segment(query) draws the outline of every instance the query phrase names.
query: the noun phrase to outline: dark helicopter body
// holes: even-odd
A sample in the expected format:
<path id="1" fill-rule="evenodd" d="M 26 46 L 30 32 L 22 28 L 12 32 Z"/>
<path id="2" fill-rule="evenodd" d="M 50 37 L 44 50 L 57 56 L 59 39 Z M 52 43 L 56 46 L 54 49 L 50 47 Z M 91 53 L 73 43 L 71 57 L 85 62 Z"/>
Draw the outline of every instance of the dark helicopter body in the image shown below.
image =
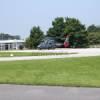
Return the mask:
<path id="1" fill-rule="evenodd" d="M 56 41 L 57 40 L 53 37 L 45 37 L 40 43 L 37 47 L 39 49 L 51 49 L 60 48 L 64 47 L 64 44 Z"/>

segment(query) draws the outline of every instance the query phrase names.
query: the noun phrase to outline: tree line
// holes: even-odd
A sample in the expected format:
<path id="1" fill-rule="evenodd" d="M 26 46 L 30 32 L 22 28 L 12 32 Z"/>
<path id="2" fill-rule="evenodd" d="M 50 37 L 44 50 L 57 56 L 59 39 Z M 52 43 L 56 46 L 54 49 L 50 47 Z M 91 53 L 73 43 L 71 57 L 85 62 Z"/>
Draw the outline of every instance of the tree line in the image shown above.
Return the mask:
<path id="1" fill-rule="evenodd" d="M 81 23 L 79 19 L 66 17 L 67 18 L 60 17 L 55 18 L 52 22 L 52 27 L 49 28 L 45 36 L 44 33 L 39 26 L 35 26 L 31 29 L 30 34 L 30 35 L 26 40 L 26 47 L 31 48 L 36 48 L 37 46 L 43 38 L 47 36 L 56 38 L 57 40 L 58 41 L 64 43 L 64 42 L 66 39 L 66 37 L 68 37 L 69 43 L 70 44 L 69 47 L 74 48 L 78 48 L 78 47 L 80 48 L 89 47 L 89 45 L 95 45 L 100 44 L 100 26 L 92 25 L 91 25 L 86 28 L 86 26 L 85 25 Z"/>
<path id="2" fill-rule="evenodd" d="M 0 33 L 0 40 L 9 40 L 13 39 L 11 40 L 15 39 L 19 40 L 20 38 L 20 36 L 18 35 L 13 36 L 13 35 L 2 33 Z"/>
<path id="3" fill-rule="evenodd" d="M 53 37 L 59 42 L 63 43 L 67 41 L 68 43 L 69 41 L 69 46 L 67 47 L 72 48 L 85 48 L 90 46 L 91 45 L 96 45 L 100 44 L 100 26 L 97 26 L 93 24 L 87 27 L 83 24 L 81 22 L 79 19 L 67 17 L 66 18 L 62 17 L 59 17 L 55 18 L 52 22 L 52 27 L 50 27 L 46 33 L 45 35 L 44 33 L 40 27 L 41 26 L 33 26 L 31 30 L 30 29 L 30 34 L 28 38 L 26 40 L 25 45 L 26 47 L 31 49 L 33 48 L 37 48 L 37 46 L 41 41 L 44 37 Z M 20 39 L 20 37 L 18 36 L 14 36 L 7 34 L 1 33 L 0 36 L 0 40 L 18 39 Z"/>

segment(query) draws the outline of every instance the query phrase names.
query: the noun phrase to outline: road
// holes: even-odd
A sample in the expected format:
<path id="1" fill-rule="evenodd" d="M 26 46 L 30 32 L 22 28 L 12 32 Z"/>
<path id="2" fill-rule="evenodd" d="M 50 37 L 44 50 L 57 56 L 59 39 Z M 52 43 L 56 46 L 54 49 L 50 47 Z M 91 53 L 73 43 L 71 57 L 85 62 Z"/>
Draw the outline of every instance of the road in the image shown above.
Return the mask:
<path id="1" fill-rule="evenodd" d="M 54 87 L 42 86 L 44 87 L 40 86 L 24 86 L 20 85 L 22 86 L 18 85 L 9 85 L 3 84 L 5 85 L 0 85 L 0 100 L 100 100 L 100 88 L 84 88 L 68 87 Z"/>
<path id="2" fill-rule="evenodd" d="M 26 56 L 22 57 L 0 57 L 0 61 L 9 61 L 24 60 L 30 60 L 43 59 L 47 59 L 62 58 L 66 58 L 77 57 L 81 57 L 96 56 L 100 56 L 100 48 L 89 48 L 85 49 L 63 49 L 49 50 L 28 50 L 14 51 L 5 51 L 8 52 L 54 52 L 58 53 L 56 52 L 63 53 L 77 53 L 75 54 L 62 55 L 58 55 L 46 56 L 30 56 L 24 57 Z"/>

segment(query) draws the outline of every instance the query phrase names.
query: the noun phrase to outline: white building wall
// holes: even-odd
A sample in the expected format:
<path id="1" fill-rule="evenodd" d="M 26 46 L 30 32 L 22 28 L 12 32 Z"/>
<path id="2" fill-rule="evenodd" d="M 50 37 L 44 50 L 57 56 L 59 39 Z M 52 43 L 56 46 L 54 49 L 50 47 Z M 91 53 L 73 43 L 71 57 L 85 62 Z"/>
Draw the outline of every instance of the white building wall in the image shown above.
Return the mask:
<path id="1" fill-rule="evenodd" d="M 18 50 L 20 45 L 23 45 L 24 47 L 24 40 L 5 40 L 7 41 L 3 40 L 1 41 L 0 42 L 0 50 Z"/>

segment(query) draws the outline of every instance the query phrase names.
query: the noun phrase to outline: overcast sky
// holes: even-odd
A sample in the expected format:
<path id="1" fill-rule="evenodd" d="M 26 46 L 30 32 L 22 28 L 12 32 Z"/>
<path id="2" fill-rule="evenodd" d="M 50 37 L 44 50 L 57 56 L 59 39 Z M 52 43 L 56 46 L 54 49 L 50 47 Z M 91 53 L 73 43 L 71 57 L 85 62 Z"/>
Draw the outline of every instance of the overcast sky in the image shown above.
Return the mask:
<path id="1" fill-rule="evenodd" d="M 19 35 L 23 38 L 28 37 L 30 33 L 30 29 L 34 26 L 40 26 L 42 30 L 46 32 L 51 25 L 52 20 L 57 17 L 68 17 L 66 16 L 78 18 L 81 22 L 87 26 L 91 24 L 93 24 L 100 25 L 100 16 L 99 12 L 100 8 L 100 0 L 0 0 L 0 32 L 9 33 L 10 33 L 13 35 Z"/>

